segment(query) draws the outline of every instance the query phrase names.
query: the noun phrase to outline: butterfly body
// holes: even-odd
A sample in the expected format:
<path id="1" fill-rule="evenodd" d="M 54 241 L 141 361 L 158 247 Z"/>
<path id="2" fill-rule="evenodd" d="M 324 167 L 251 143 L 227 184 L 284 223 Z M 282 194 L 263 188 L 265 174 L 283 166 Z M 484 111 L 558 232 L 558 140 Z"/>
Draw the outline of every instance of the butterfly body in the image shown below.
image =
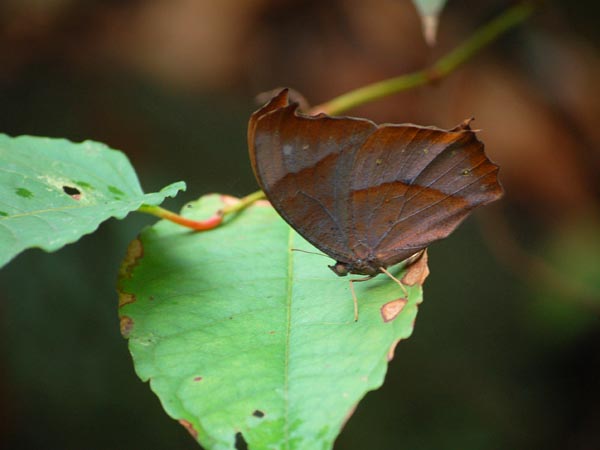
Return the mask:
<path id="1" fill-rule="evenodd" d="M 354 260 L 353 262 L 346 262 L 336 261 L 335 265 L 328 266 L 337 276 L 345 276 L 349 274 L 354 274 L 374 276 L 380 273 L 380 267 L 386 268 L 381 261 L 379 261 L 376 257 L 372 257 L 365 260 L 359 258 Z"/>

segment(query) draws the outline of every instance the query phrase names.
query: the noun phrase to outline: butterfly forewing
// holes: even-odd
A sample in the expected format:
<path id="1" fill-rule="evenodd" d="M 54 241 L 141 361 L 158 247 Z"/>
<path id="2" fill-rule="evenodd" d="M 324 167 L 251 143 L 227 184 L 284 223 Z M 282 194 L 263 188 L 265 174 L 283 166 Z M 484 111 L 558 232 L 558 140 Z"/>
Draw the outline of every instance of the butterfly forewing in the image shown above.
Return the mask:
<path id="1" fill-rule="evenodd" d="M 372 122 L 355 119 L 343 119 L 320 116 L 316 118 L 298 116 L 295 112 L 296 104 L 272 109 L 272 102 L 279 104 L 281 94 L 268 105 L 254 114 L 251 120 L 249 134 L 252 140 L 249 144 L 251 160 L 259 183 L 274 207 L 286 221 L 311 243 L 334 258 L 341 260 L 351 260 L 352 255 L 348 248 L 349 212 L 347 208 L 347 199 L 351 181 L 348 175 L 353 156 L 368 135 L 377 128 Z"/>

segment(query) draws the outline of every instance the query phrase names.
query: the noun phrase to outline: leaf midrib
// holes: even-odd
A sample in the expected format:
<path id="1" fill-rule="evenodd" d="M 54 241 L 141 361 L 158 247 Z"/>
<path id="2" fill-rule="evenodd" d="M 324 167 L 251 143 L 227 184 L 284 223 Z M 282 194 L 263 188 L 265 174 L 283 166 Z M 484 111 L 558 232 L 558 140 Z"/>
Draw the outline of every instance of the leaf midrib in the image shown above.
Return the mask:
<path id="1" fill-rule="evenodd" d="M 293 268 L 292 248 L 294 232 L 290 226 L 289 230 L 288 241 L 288 272 L 286 280 L 287 284 L 287 292 L 286 333 L 285 363 L 284 370 L 284 436 L 285 448 L 289 450 L 289 372 L 290 350 L 291 324 L 291 316 L 293 285 Z"/>

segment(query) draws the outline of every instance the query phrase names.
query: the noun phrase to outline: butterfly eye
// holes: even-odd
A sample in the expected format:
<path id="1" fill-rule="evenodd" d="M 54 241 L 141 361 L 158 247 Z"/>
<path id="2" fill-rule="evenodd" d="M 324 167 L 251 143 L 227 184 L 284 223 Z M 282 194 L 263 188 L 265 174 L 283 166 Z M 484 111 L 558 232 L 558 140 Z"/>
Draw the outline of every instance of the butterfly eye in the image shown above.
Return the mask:
<path id="1" fill-rule="evenodd" d="M 344 276 L 348 275 L 349 271 L 347 265 L 344 263 L 338 262 L 334 265 L 327 266 L 337 275 L 340 276 Z"/>

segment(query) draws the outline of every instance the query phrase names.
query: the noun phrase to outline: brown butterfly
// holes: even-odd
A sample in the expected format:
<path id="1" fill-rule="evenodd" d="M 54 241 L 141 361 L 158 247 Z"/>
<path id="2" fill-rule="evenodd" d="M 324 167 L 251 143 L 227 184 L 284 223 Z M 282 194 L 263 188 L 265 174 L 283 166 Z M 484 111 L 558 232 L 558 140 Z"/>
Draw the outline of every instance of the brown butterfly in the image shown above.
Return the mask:
<path id="1" fill-rule="evenodd" d="M 360 274 L 372 277 L 392 266 L 422 251 L 432 243 L 449 235 L 475 207 L 487 204 L 500 198 L 503 192 L 497 178 L 499 168 L 486 157 L 483 146 L 469 126 L 469 120 L 451 130 L 405 124 L 400 125 L 386 124 L 378 126 L 369 120 L 348 117 L 310 116 L 297 112 L 298 104 L 288 102 L 288 90 L 283 90 L 252 115 L 249 122 L 248 140 L 251 163 L 259 184 L 275 209 L 305 239 L 337 261 L 330 267 L 337 275 Z"/>

